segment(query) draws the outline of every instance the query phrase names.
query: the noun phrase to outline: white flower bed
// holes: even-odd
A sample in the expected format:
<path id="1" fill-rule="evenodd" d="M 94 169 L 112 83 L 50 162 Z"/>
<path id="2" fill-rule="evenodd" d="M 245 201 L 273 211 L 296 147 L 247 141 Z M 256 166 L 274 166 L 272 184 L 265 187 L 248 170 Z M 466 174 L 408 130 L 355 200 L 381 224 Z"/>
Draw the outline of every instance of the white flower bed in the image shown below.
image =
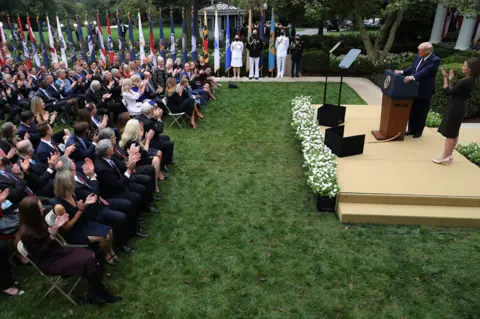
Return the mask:
<path id="1" fill-rule="evenodd" d="M 335 197 L 339 191 L 336 170 L 337 165 L 336 161 L 336 157 L 324 143 L 324 136 L 315 120 L 315 112 L 311 106 L 311 97 L 300 96 L 292 99 L 292 127 L 294 128 L 296 136 L 301 142 L 303 154 L 305 161 L 304 166 L 307 170 L 306 174 L 308 178 L 306 183 L 310 186 L 314 193 L 320 196 Z"/>

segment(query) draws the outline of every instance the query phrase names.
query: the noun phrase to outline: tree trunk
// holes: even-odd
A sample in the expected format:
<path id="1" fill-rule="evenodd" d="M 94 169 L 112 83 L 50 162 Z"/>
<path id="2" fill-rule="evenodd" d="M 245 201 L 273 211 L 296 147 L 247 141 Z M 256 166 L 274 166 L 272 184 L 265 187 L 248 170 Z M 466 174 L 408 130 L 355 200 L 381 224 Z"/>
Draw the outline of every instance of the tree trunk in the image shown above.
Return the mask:
<path id="1" fill-rule="evenodd" d="M 380 57 L 382 61 L 385 57 L 390 51 L 394 41 L 397 30 L 401 23 L 403 19 L 404 14 L 404 10 L 402 9 L 397 12 L 397 16 L 390 30 L 388 39 L 380 56 Z"/>
<path id="2" fill-rule="evenodd" d="M 365 27 L 363 23 L 363 19 L 360 10 L 358 2 L 358 0 L 355 0 L 353 6 L 354 4 L 354 14 L 360 34 L 366 50 L 367 56 L 371 58 L 371 59 L 375 59 L 376 58 L 378 54 L 374 49 L 373 45 L 368 32 Z"/>
<path id="3" fill-rule="evenodd" d="M 323 18 L 319 21 L 318 32 L 317 34 L 322 37 L 323 37 L 324 25 L 324 20 Z"/>
<path id="4" fill-rule="evenodd" d="M 395 13 L 389 12 L 388 11 L 386 18 L 384 22 L 380 28 L 377 34 L 375 41 L 374 49 L 376 54 L 377 54 L 381 51 L 381 47 L 383 44 L 389 33 L 389 30 L 395 19 L 396 15 Z"/>

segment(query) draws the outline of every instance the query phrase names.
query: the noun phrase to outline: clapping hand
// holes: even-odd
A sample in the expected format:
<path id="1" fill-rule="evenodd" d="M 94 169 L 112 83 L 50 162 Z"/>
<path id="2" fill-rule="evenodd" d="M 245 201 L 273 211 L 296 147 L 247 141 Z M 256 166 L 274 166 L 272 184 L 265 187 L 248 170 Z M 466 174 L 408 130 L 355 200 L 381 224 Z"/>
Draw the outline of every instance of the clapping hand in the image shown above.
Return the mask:
<path id="1" fill-rule="evenodd" d="M 42 115 L 42 117 L 43 121 L 48 121 L 49 119 L 49 113 L 45 111 Z"/>
<path id="2" fill-rule="evenodd" d="M 94 165 L 91 159 L 90 158 L 86 158 L 84 162 L 84 165 L 82 166 L 83 172 L 87 177 L 91 178 L 95 174 L 94 171 Z"/>
<path id="3" fill-rule="evenodd" d="M 448 76 L 448 74 L 441 66 L 440 70 L 441 69 L 442 76 L 445 78 L 449 77 Z"/>
<path id="4" fill-rule="evenodd" d="M 96 194 L 90 194 L 86 199 L 85 203 L 86 205 L 90 205 L 96 203 L 98 200 L 98 198 Z"/>
<path id="5" fill-rule="evenodd" d="M 149 141 L 151 141 L 153 138 L 155 133 L 153 129 L 150 129 L 146 135 L 146 139 Z"/>
<path id="6" fill-rule="evenodd" d="M 10 189 L 6 188 L 4 190 L 0 192 L 0 203 L 5 201 L 7 198 L 9 194 L 9 190 Z"/>
<path id="7" fill-rule="evenodd" d="M 50 157 L 48 159 L 48 164 L 50 169 L 53 169 L 57 163 L 60 157 L 60 153 L 58 152 L 54 152 L 56 153 L 50 153 Z"/>
<path id="8" fill-rule="evenodd" d="M 28 172 L 30 165 L 30 157 L 26 156 L 23 160 L 20 160 L 20 165 L 23 172 Z"/>
<path id="9" fill-rule="evenodd" d="M 24 136 L 24 140 L 28 140 L 30 137 L 30 135 L 27 131 Z"/>
<path id="10" fill-rule="evenodd" d="M 107 126 L 108 122 L 108 115 L 104 115 L 101 123 L 99 127 L 101 129 L 105 128 Z"/>
<path id="11" fill-rule="evenodd" d="M 85 207 L 84 202 L 83 204 L 83 200 L 79 200 L 76 204 L 78 210 L 82 212 L 84 211 Z"/>
<path id="12" fill-rule="evenodd" d="M 127 151 L 127 152 L 129 155 L 133 155 L 139 153 L 140 149 L 140 147 L 135 145 L 136 144 L 131 144 L 130 148 Z"/>
<path id="13" fill-rule="evenodd" d="M 50 120 L 51 123 L 54 123 L 57 116 L 57 112 L 53 112 L 51 115 Z"/>
<path id="14" fill-rule="evenodd" d="M 17 149 L 15 147 L 11 147 L 11 148 L 8 153 L 7 156 L 8 159 L 12 159 L 17 153 Z"/>
<path id="15" fill-rule="evenodd" d="M 454 77 L 454 73 L 453 69 L 450 69 L 448 76 L 449 81 L 453 81 Z"/>
<path id="16" fill-rule="evenodd" d="M 75 145 L 70 145 L 70 146 L 66 148 L 64 154 L 68 156 L 70 156 L 72 152 L 73 153 L 74 152 L 76 148 Z"/>

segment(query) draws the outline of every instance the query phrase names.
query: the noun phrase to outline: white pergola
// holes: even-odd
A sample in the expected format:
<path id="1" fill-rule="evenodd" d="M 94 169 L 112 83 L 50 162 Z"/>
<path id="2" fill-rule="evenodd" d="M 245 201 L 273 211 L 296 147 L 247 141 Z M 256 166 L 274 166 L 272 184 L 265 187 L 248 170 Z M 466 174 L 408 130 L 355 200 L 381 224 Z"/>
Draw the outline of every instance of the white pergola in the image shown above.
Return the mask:
<path id="1" fill-rule="evenodd" d="M 219 27 L 220 35 L 220 40 L 223 40 L 225 36 L 226 18 L 228 14 L 229 16 L 230 29 L 236 29 L 238 21 L 242 25 L 244 20 L 244 16 L 247 14 L 247 10 L 242 9 L 237 7 L 220 2 L 216 3 L 198 10 L 198 18 L 200 27 L 198 32 L 202 38 L 203 36 L 204 15 L 206 11 L 207 19 L 207 28 L 209 31 L 209 38 L 213 38 L 214 25 L 215 21 L 215 11 L 217 11 Z M 234 35 L 231 34 L 232 39 Z"/>
<path id="2" fill-rule="evenodd" d="M 477 17 L 467 16 L 462 18 L 463 20 L 458 35 L 455 46 L 455 49 L 462 50 L 467 50 L 471 49 L 473 43 L 480 41 L 480 24 L 477 25 Z M 446 7 L 447 2 L 439 3 L 437 7 L 435 18 L 431 33 L 430 42 L 433 43 L 440 43 L 447 34 L 452 18 L 455 17 L 455 13 Z"/>

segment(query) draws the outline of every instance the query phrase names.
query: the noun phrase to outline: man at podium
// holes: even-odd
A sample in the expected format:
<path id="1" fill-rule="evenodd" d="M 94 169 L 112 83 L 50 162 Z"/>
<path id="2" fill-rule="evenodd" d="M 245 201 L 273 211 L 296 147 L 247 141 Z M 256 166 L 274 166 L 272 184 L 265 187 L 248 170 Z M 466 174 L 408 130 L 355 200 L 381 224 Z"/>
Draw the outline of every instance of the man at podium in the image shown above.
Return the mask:
<path id="1" fill-rule="evenodd" d="M 440 58 L 433 54 L 433 47 L 431 43 L 427 42 L 418 45 L 418 55 L 414 60 L 412 66 L 402 71 L 395 70 L 395 74 L 402 74 L 406 76 L 404 81 L 407 83 L 413 80 L 419 82 L 420 86 L 418 96 L 413 102 L 409 118 L 408 129 L 405 135 L 411 135 L 415 138 L 421 137 L 425 126 L 428 113 L 430 108 L 432 97 L 435 91 L 435 82 L 436 76 L 440 63 Z"/>

